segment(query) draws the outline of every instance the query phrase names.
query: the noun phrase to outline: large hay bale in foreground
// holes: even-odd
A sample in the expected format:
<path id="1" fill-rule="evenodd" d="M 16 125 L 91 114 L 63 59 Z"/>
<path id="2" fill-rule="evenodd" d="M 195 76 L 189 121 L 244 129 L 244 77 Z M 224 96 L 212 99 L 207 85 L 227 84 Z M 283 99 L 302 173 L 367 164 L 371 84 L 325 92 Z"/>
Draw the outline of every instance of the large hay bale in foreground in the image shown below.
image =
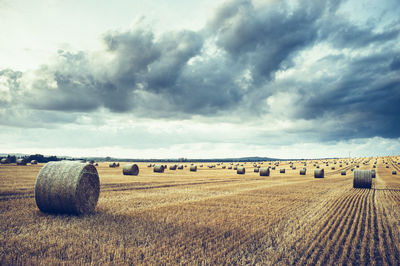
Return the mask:
<path id="1" fill-rule="evenodd" d="M 306 175 L 306 168 L 304 168 L 300 170 L 300 175 Z"/>
<path id="2" fill-rule="evenodd" d="M 237 167 L 237 174 L 245 174 L 245 168 L 246 167 L 241 166 Z"/>
<path id="3" fill-rule="evenodd" d="M 139 173 L 139 168 L 137 164 L 127 164 L 123 166 L 123 175 L 138 175 Z"/>
<path id="4" fill-rule="evenodd" d="M 164 165 L 154 165 L 153 172 L 162 173 L 164 172 Z"/>
<path id="5" fill-rule="evenodd" d="M 270 174 L 270 170 L 267 166 L 266 168 L 260 168 L 259 170 L 260 176 L 269 176 Z"/>
<path id="6" fill-rule="evenodd" d="M 192 172 L 196 172 L 197 170 L 197 166 L 195 165 L 191 165 L 190 168 L 191 173 Z"/>
<path id="7" fill-rule="evenodd" d="M 16 162 L 17 165 L 27 165 L 27 160 L 25 159 L 17 159 Z"/>
<path id="8" fill-rule="evenodd" d="M 37 177 L 35 188 L 35 200 L 38 207 L 42 212 L 53 213 L 83 214 L 92 212 L 96 206 L 100 192 L 100 183 L 98 174 L 96 168 L 90 164 L 84 164 L 77 162 L 61 161 L 63 162 L 49 162 L 41 169 Z"/>
<path id="9" fill-rule="evenodd" d="M 368 188 L 370 189 L 372 185 L 372 172 L 369 170 L 354 170 L 353 181 L 353 188 Z"/>
<path id="10" fill-rule="evenodd" d="M 314 170 L 314 178 L 324 178 L 324 169 L 322 168 L 323 169 L 318 169 Z"/>

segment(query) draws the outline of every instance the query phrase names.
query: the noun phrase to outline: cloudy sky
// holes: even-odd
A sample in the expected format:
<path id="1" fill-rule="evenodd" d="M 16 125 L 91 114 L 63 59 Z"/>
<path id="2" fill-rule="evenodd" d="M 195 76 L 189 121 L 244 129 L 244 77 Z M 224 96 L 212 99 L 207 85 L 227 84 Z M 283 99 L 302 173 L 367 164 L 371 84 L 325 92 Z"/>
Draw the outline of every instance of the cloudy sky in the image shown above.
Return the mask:
<path id="1" fill-rule="evenodd" d="M 400 154 L 400 2 L 396 0 L 305 1 L 251 0 L 218 1 L 214 0 L 190 1 L 180 0 L 124 1 L 0 0 L 0 153 L 16 152 L 76 156 L 113 156 L 123 158 L 210 158 L 253 156 L 288 158 L 365 156 Z"/>

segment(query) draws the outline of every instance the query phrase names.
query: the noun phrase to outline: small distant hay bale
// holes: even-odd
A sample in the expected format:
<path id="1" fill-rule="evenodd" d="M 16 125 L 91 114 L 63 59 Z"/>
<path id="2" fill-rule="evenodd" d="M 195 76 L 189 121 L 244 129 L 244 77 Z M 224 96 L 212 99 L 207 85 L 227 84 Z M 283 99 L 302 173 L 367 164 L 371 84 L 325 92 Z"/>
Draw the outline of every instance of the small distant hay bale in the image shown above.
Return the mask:
<path id="1" fill-rule="evenodd" d="M 110 163 L 109 166 L 111 168 L 115 168 L 116 167 L 116 163 L 114 162 L 112 163 Z"/>
<path id="2" fill-rule="evenodd" d="M 232 169 L 232 166 L 228 166 L 228 169 Z"/>
<path id="3" fill-rule="evenodd" d="M 245 168 L 246 167 L 241 166 L 237 167 L 237 174 L 245 174 Z"/>
<path id="4" fill-rule="evenodd" d="M 226 169 L 226 166 L 224 165 L 223 164 L 222 169 Z"/>
<path id="5" fill-rule="evenodd" d="M 342 167 L 342 164 L 340 164 L 339 167 Z"/>
<path id="6" fill-rule="evenodd" d="M 392 175 L 397 175 L 397 171 L 393 170 L 392 173 Z"/>
<path id="7" fill-rule="evenodd" d="M 260 167 L 259 172 L 260 176 L 269 176 L 270 174 L 270 169 L 267 167 L 263 168 L 265 167 L 261 168 Z"/>
<path id="8" fill-rule="evenodd" d="M 359 165 L 356 165 L 356 168 L 359 168 Z"/>
<path id="9" fill-rule="evenodd" d="M 318 165 L 315 167 L 318 169 L 321 167 Z"/>
<path id="10" fill-rule="evenodd" d="M 198 166 L 202 168 L 203 166 L 203 164 L 201 164 Z"/>
<path id="11" fill-rule="evenodd" d="M 306 168 L 302 168 L 304 169 L 300 169 L 300 175 L 306 175 Z"/>
<path id="12" fill-rule="evenodd" d="M 346 175 L 346 170 L 342 170 L 341 173 L 341 175 Z"/>
<path id="13" fill-rule="evenodd" d="M 315 169 L 314 172 L 314 178 L 324 178 L 324 170 L 323 168 L 321 169 Z"/>
<path id="14" fill-rule="evenodd" d="M 274 166 L 270 169 L 275 170 L 277 168 Z"/>
<path id="15" fill-rule="evenodd" d="M 196 172 L 197 170 L 197 166 L 195 165 L 191 165 L 190 168 L 191 173 L 192 172 Z"/>
<path id="16" fill-rule="evenodd" d="M 353 174 L 353 188 L 368 188 L 370 189 L 372 185 L 372 172 L 369 170 L 355 170 Z"/>
<path id="17" fill-rule="evenodd" d="M 331 170 L 335 170 L 335 167 L 331 167 Z"/>
<path id="18" fill-rule="evenodd" d="M 376 178 L 376 171 L 375 170 L 371 170 L 372 176 L 372 178 Z"/>
<path id="19" fill-rule="evenodd" d="M 255 167 L 254 170 L 254 172 L 259 172 L 259 168 Z"/>
<path id="20" fill-rule="evenodd" d="M 235 165 L 233 169 L 236 170 L 239 168 L 236 166 Z"/>
<path id="21" fill-rule="evenodd" d="M 152 164 L 148 164 L 147 167 L 150 168 L 152 167 Z"/>
<path id="22" fill-rule="evenodd" d="M 169 168 L 169 170 L 176 170 L 177 169 L 177 165 L 175 163 L 174 165 L 170 165 Z"/>
<path id="23" fill-rule="evenodd" d="M 38 207 L 42 212 L 51 213 L 84 214 L 93 212 L 96 206 L 100 192 L 100 183 L 98 174 L 96 168 L 90 164 L 84 164 L 77 162 L 62 161 L 60 162 L 49 162 L 41 169 L 37 177 L 35 188 L 35 200 Z"/>
<path id="24" fill-rule="evenodd" d="M 294 166 L 293 165 L 292 170 L 296 170 L 296 167 Z"/>
<path id="25" fill-rule="evenodd" d="M 181 164 L 179 165 L 178 165 L 177 169 L 181 170 L 185 167 Z"/>
<path id="26" fill-rule="evenodd" d="M 376 165 L 373 165 L 373 168 L 376 168 Z"/>
<path id="27" fill-rule="evenodd" d="M 35 165 L 39 163 L 38 162 L 37 160 L 31 160 L 31 165 Z"/>
<path id="28" fill-rule="evenodd" d="M 120 165 L 118 161 L 116 164 L 115 162 L 115 167 L 119 167 Z"/>
<path id="29" fill-rule="evenodd" d="M 280 169 L 280 173 L 285 173 L 285 169 L 283 168 L 284 169 Z"/>
<path id="30" fill-rule="evenodd" d="M 164 172 L 164 165 L 154 165 L 153 170 L 153 172 L 162 173 Z"/>
<path id="31" fill-rule="evenodd" d="M 386 168 L 389 168 L 388 164 L 387 166 L 386 164 Z"/>
<path id="32" fill-rule="evenodd" d="M 1 164 L 9 164 L 10 163 L 10 159 L 8 158 L 2 158 L 1 160 Z"/>
<path id="33" fill-rule="evenodd" d="M 139 168 L 137 164 L 127 164 L 123 166 L 123 175 L 135 175 L 135 176 L 139 174 Z"/>
<path id="34" fill-rule="evenodd" d="M 17 165 L 27 165 L 27 160 L 25 159 L 17 159 L 16 162 Z"/>
<path id="35" fill-rule="evenodd" d="M 95 163 L 94 166 L 98 166 L 98 163 Z"/>

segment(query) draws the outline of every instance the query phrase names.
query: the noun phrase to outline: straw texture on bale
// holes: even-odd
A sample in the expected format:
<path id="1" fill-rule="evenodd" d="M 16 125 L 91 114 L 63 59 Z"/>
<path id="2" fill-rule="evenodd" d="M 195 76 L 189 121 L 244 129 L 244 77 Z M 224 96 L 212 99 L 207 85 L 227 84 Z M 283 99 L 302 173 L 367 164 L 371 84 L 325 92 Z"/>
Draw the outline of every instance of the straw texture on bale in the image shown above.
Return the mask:
<path id="1" fill-rule="evenodd" d="M 197 170 L 197 166 L 195 165 L 191 165 L 190 168 L 191 173 L 192 172 L 196 172 Z"/>
<path id="2" fill-rule="evenodd" d="M 100 193 L 100 183 L 98 174 L 96 168 L 90 164 L 84 164 L 76 162 L 61 161 L 63 162 L 49 162 L 42 168 L 37 177 L 35 188 L 35 200 L 38 207 L 42 212 L 53 213 L 81 214 L 90 213 L 95 209 Z"/>
<path id="3" fill-rule="evenodd" d="M 255 167 L 257 168 L 254 168 L 254 172 L 259 172 L 259 168 Z"/>
<path id="4" fill-rule="evenodd" d="M 164 166 L 162 165 L 154 165 L 153 171 L 155 172 L 162 173 L 164 172 Z"/>
<path id="5" fill-rule="evenodd" d="M 245 168 L 246 167 L 241 166 L 237 167 L 237 174 L 245 174 Z"/>
<path id="6" fill-rule="evenodd" d="M 270 170 L 267 166 L 266 168 L 260 168 L 259 171 L 260 176 L 269 176 L 270 174 Z"/>
<path id="7" fill-rule="evenodd" d="M 346 170 L 342 170 L 341 173 L 341 175 L 346 175 Z"/>
<path id="8" fill-rule="evenodd" d="M 314 170 L 314 178 L 324 178 L 324 169 L 322 168 L 323 169 L 318 169 Z"/>
<path id="9" fill-rule="evenodd" d="M 306 175 L 306 169 L 304 168 L 300 170 L 300 175 Z"/>
<path id="10" fill-rule="evenodd" d="M 284 169 L 280 169 L 280 173 L 285 173 L 285 169 L 283 168 Z"/>
<path id="11" fill-rule="evenodd" d="M 123 175 L 138 175 L 139 173 L 139 168 L 137 164 L 127 164 L 123 166 Z"/>
<path id="12" fill-rule="evenodd" d="M 353 188 L 371 188 L 372 184 L 372 172 L 369 170 L 354 170 L 353 181 Z"/>
<path id="13" fill-rule="evenodd" d="M 26 165 L 27 164 L 27 160 L 23 159 L 17 159 L 16 162 L 17 165 Z"/>

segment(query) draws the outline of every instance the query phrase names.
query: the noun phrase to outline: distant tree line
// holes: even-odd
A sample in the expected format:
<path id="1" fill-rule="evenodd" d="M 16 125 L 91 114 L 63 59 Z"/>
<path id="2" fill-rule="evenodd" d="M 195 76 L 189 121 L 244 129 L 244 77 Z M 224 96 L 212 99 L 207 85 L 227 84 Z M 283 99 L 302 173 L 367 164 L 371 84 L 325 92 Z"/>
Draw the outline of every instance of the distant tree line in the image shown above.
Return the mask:
<path id="1" fill-rule="evenodd" d="M 59 158 L 55 156 L 45 156 L 40 154 L 36 154 L 34 155 L 24 156 L 20 158 L 26 159 L 29 162 L 33 160 L 35 160 L 39 162 L 40 163 L 46 163 L 52 161 L 58 161 L 63 160 L 63 158 Z M 8 158 L 10 163 L 16 163 L 17 157 L 14 155 L 9 155 L 5 157 L 0 158 Z"/>

